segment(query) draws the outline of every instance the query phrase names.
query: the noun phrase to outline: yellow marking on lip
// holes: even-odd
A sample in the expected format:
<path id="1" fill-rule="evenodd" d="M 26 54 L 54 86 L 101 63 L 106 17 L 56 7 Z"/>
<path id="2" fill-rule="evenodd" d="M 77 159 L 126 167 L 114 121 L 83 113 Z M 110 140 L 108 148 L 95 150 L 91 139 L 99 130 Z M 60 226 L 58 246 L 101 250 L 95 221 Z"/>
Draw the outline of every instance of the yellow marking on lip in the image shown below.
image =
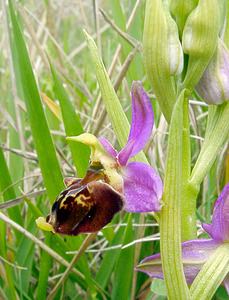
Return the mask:
<path id="1" fill-rule="evenodd" d="M 40 217 L 35 220 L 37 226 L 41 229 L 45 231 L 48 231 L 55 232 L 53 226 L 49 223 L 46 221 L 44 217 Z"/>
<path id="2" fill-rule="evenodd" d="M 89 200 L 91 198 L 90 196 L 80 195 L 74 199 L 74 203 L 75 202 L 80 205 L 84 207 L 89 207 L 89 208 L 91 207 L 91 203 L 89 202 L 85 203 L 85 200 Z"/>
<path id="3" fill-rule="evenodd" d="M 89 202 L 86 203 L 86 200 L 90 200 L 90 196 L 88 196 L 82 195 L 82 194 L 76 197 L 76 194 L 70 194 L 72 195 L 68 195 L 63 199 L 62 200 L 60 204 L 59 208 L 67 208 L 68 205 L 64 202 L 67 200 L 68 196 L 75 197 L 74 202 L 75 202 L 80 205 L 84 207 L 89 207 L 89 208 L 93 205 Z"/>

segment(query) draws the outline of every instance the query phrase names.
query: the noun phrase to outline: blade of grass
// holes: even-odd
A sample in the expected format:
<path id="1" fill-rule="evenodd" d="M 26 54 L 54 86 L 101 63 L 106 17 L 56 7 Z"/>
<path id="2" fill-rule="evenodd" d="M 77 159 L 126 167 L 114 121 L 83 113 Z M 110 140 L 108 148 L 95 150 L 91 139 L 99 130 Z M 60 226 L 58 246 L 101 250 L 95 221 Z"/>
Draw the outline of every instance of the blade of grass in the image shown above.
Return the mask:
<path id="1" fill-rule="evenodd" d="M 114 300 L 118 299 L 121 300 L 125 300 L 130 299 L 131 293 L 131 287 L 134 265 L 134 247 L 129 247 L 127 248 L 122 250 L 118 259 L 114 275 L 114 282 L 112 290 L 112 297 L 110 297 Z M 129 243 L 129 242 L 133 241 L 134 238 L 134 234 L 132 226 L 132 218 L 131 213 L 128 218 L 128 223 L 124 234 L 123 243 L 124 245 Z"/>
<path id="2" fill-rule="evenodd" d="M 0 147 L 0 168 L 1 172 L 0 179 L 0 203 L 2 198 L 5 202 L 6 201 L 12 197 L 16 197 L 15 191 L 14 190 L 12 186 L 12 182 L 2 149 Z M 7 282 L 6 285 L 6 293 L 10 298 L 11 299 L 17 299 L 16 292 L 14 287 L 14 283 L 13 274 L 11 267 L 7 264 L 4 264 Z M 0 250 L 1 256 L 3 256 L 7 261 L 7 255 L 6 232 L 6 227 L 4 223 L 0 221 L 0 233 L 1 231 L 0 240 L 0 246 L 1 244 Z M 9 209 L 9 215 L 15 220 L 19 220 L 22 225 L 22 220 L 18 206 L 13 208 Z M 15 235 L 18 241 L 21 237 L 21 234 L 15 231 Z"/>
<path id="3" fill-rule="evenodd" d="M 16 198 L 16 194 L 12 185 L 12 182 L 8 167 L 7 166 L 3 152 L 1 146 L 0 148 L 0 168 L 1 172 L 0 179 L 0 190 L 2 194 L 4 201 L 5 201 Z M 18 207 L 10 208 L 8 211 L 10 217 L 15 221 L 21 225 L 23 221 L 19 207 L 17 206 Z M 16 236 L 19 238 L 21 235 L 17 233 L 16 232 Z"/>
<path id="4" fill-rule="evenodd" d="M 92 240 L 94 240 L 97 234 L 98 233 L 91 233 L 93 234 L 89 234 L 84 240 L 79 250 L 70 263 L 69 267 L 66 269 L 62 276 L 49 294 L 47 298 L 47 300 L 52 300 L 55 296 L 56 293 L 61 286 L 62 285 L 63 285 L 72 269 L 76 263 L 82 255 Z"/>
<path id="5" fill-rule="evenodd" d="M 114 21 L 117 25 L 122 31 L 126 32 L 127 28 L 126 17 L 124 13 L 121 5 L 121 1 L 117 0 L 116 0 L 109 1 L 109 6 L 111 7 L 112 15 L 114 19 Z M 141 79 L 143 75 L 141 58 L 140 56 L 136 56 L 128 71 L 127 76 L 127 78 L 130 85 L 133 80 Z M 120 35 L 119 37 L 119 41 L 122 46 L 122 52 L 121 54 L 122 62 L 124 61 L 125 57 L 127 57 L 132 48 Z M 135 14 L 135 18 L 136 20 L 136 16 Z M 139 32 L 140 28 L 138 28 Z"/>
<path id="6" fill-rule="evenodd" d="M 103 257 L 103 259 L 99 269 L 96 275 L 96 281 L 104 288 L 106 287 L 109 280 L 111 276 L 116 262 L 119 256 L 121 251 L 121 246 L 120 248 L 108 251 Z M 125 229 L 124 227 L 120 227 L 114 236 L 113 241 L 109 244 L 109 248 L 110 247 L 117 245 L 122 244 L 123 240 L 124 231 Z"/>
<path id="7" fill-rule="evenodd" d="M 40 97 L 25 43 L 13 8 L 12 1 L 9 1 L 9 17 L 11 22 L 10 33 L 11 49 L 15 50 L 12 56 L 14 68 L 18 71 L 14 73 L 17 81 L 21 82 L 21 86 L 23 90 L 24 100 L 25 101 L 34 143 L 39 159 L 39 163 L 44 181 L 50 201 L 53 202 L 56 197 L 63 188 L 63 180 L 60 168 L 51 136 L 43 109 Z M 50 260 L 50 256 L 42 252 L 41 261 L 41 265 L 38 284 L 37 296 L 41 295 L 45 295 L 47 289 Z M 47 244 L 51 245 L 51 235 L 47 240 Z"/>
<path id="8" fill-rule="evenodd" d="M 12 56 L 14 67 L 20 72 L 15 74 L 16 80 L 20 82 L 23 90 L 23 93 L 28 115 L 35 147 L 39 158 L 39 163 L 48 195 L 51 201 L 55 201 L 54 200 L 63 187 L 63 179 L 51 136 L 44 113 L 40 97 L 27 50 L 26 47 L 23 36 L 19 27 L 14 10 L 12 5 L 12 1 L 9 1 L 9 12 L 11 24 L 10 39 L 12 44 L 14 44 L 14 54 Z"/>
<path id="9" fill-rule="evenodd" d="M 89 34 L 84 31 L 87 40 L 89 51 L 90 49 L 91 60 L 94 66 L 95 71 L 98 82 L 100 86 L 101 93 L 107 112 L 110 121 L 114 129 L 116 135 L 122 148 L 124 146 L 127 140 L 130 128 L 128 120 L 124 112 L 120 102 L 114 89 L 111 82 L 103 63 L 98 53 L 98 50 L 94 41 Z M 140 153 L 136 155 L 136 159 L 143 162 L 147 163 L 147 159 L 144 153 L 140 151 Z"/>
<path id="10" fill-rule="evenodd" d="M 84 132 L 83 128 L 78 115 L 77 115 L 71 102 L 69 99 L 67 94 L 60 80 L 58 75 L 53 66 L 51 66 L 51 69 L 54 82 L 54 89 L 56 98 L 58 99 L 60 104 L 65 130 L 67 136 L 75 136 L 80 134 Z M 85 175 L 89 160 L 90 152 L 87 146 L 80 143 L 69 142 L 70 149 L 72 156 L 73 160 L 77 170 L 77 176 L 82 177 Z"/>
<path id="11" fill-rule="evenodd" d="M 14 282 L 13 273 L 11 267 L 8 263 L 3 263 L 3 267 L 4 266 L 6 282 L 4 282 L 4 278 L 2 278 L 4 290 L 7 295 L 7 297 L 9 297 L 14 300 L 17 299 L 16 292 L 14 286 Z M 6 226 L 4 222 L 0 221 L 0 233 L 1 231 L 0 240 L 0 245 L 1 245 L 0 249 L 0 253 L 1 257 L 7 261 L 7 256 L 6 237 Z M 0 203 L 2 198 L 0 195 Z"/>

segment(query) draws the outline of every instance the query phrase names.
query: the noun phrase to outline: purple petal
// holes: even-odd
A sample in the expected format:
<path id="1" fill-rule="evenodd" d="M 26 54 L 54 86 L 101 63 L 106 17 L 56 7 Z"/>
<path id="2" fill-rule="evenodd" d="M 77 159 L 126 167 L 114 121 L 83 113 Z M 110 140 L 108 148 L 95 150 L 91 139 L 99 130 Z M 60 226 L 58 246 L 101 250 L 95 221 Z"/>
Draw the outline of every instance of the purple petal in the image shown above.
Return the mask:
<path id="1" fill-rule="evenodd" d="M 225 241 L 229 241 L 229 182 L 224 188 L 220 195 L 215 203 L 214 209 L 213 213 L 212 224 L 203 224 L 204 229 L 211 237 L 217 241 L 223 242 Z"/>
<path id="2" fill-rule="evenodd" d="M 191 284 L 203 265 L 207 260 L 211 254 L 215 251 L 219 244 L 213 240 L 207 239 L 203 239 L 201 240 L 193 240 L 182 243 L 182 255 L 183 259 L 184 271 L 188 284 Z M 161 258 L 160 254 L 156 254 L 146 258 L 137 266 L 137 270 L 145 273 L 153 278 L 158 278 L 163 279 L 163 274 L 162 269 Z"/>
<path id="3" fill-rule="evenodd" d="M 123 176 L 124 180 L 124 190 L 125 204 L 124 209 L 129 212 L 145 212 L 158 211 L 161 209 L 160 200 L 162 196 L 163 188 L 162 182 L 159 176 L 152 167 L 143 163 L 139 162 L 131 162 L 125 167 Z"/>
<path id="4" fill-rule="evenodd" d="M 107 139 L 103 137 L 100 137 L 99 140 L 102 145 L 107 152 L 113 157 L 115 158 L 118 154 L 118 153 L 113 147 Z"/>
<path id="5" fill-rule="evenodd" d="M 147 142 L 150 137 L 152 131 L 154 120 L 153 109 L 150 100 L 139 81 L 135 81 L 132 85 L 131 95 L 132 97 L 132 120 L 130 132 L 126 146 L 122 149 L 118 155 L 118 159 L 121 165 L 126 165 L 129 158 L 137 154 L 141 150 L 143 149 Z"/>

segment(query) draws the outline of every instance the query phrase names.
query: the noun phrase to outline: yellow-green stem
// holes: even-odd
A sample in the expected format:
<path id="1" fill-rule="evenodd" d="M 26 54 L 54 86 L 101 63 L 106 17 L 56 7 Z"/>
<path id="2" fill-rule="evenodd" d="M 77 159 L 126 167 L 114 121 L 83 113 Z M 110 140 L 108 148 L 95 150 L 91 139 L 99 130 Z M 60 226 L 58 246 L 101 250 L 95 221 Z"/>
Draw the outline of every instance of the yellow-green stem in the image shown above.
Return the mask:
<path id="1" fill-rule="evenodd" d="M 182 159 L 183 129 L 180 125 L 183 121 L 183 107 L 185 91 L 183 91 L 175 104 L 171 120 L 169 135 L 165 175 L 163 200 L 164 204 L 161 213 L 160 220 L 161 242 L 161 252 L 163 272 L 167 289 L 168 299 L 190 299 L 190 293 L 185 279 L 182 262 L 181 241 L 181 207 L 182 185 L 183 181 L 182 176 L 183 163 Z"/>

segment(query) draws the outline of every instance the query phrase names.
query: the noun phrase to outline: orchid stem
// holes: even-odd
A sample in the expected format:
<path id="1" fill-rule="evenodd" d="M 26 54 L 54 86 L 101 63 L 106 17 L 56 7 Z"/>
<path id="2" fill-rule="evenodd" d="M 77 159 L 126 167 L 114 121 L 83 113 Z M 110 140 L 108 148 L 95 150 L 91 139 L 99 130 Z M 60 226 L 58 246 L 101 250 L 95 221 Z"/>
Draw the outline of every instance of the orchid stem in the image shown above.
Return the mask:
<path id="1" fill-rule="evenodd" d="M 183 269 L 181 247 L 181 202 L 183 186 L 182 174 L 183 166 L 182 156 L 183 136 L 183 129 L 180 125 L 183 119 L 183 107 L 185 94 L 184 90 L 180 95 L 174 107 L 171 120 L 169 135 L 167 155 L 163 197 L 164 205 L 162 209 L 160 219 L 161 241 L 161 251 L 163 272 L 167 289 L 168 299 L 190 299 L 190 293 L 185 278 Z"/>
<path id="2" fill-rule="evenodd" d="M 188 183 L 189 177 L 190 179 L 191 161 L 190 141 L 189 114 L 189 106 L 188 101 L 184 101 L 183 122 L 183 133 L 182 140 L 183 138 L 182 147 L 182 177 L 183 185 L 182 189 L 181 208 L 181 237 L 182 241 L 196 238 L 196 193 Z"/>

